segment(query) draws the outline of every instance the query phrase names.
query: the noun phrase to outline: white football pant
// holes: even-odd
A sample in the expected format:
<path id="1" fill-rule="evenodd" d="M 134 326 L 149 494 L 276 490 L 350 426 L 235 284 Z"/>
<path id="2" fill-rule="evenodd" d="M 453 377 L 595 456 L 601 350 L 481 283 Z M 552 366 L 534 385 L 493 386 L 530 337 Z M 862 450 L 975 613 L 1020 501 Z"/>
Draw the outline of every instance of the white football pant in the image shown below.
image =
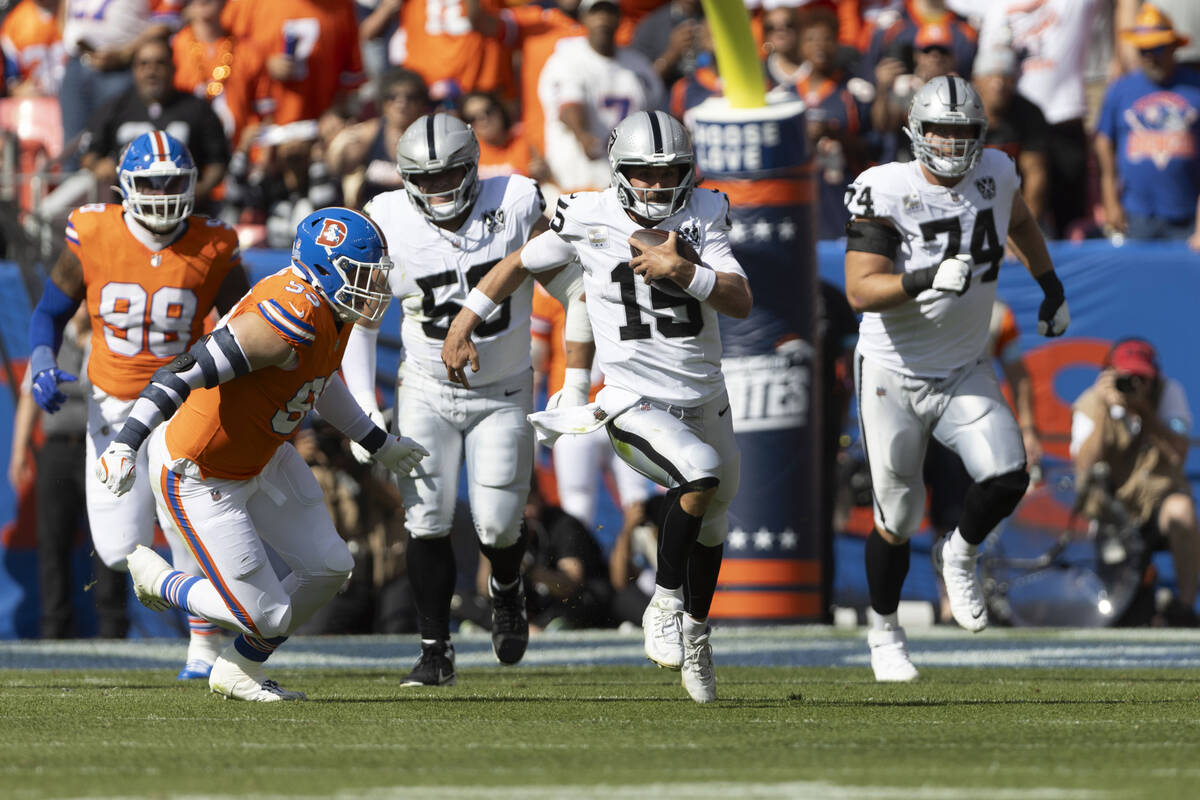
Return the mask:
<path id="1" fill-rule="evenodd" d="M 201 478 L 194 464 L 185 460 L 172 462 L 165 446 L 165 424 L 155 430 L 149 441 L 149 475 L 156 500 L 177 534 L 192 548 L 205 579 L 190 590 L 188 611 L 229 629 L 264 638 L 287 636 L 336 594 L 348 578 L 354 563 L 349 549 L 335 529 L 316 478 L 292 445 L 284 442 L 258 476 L 247 480 Z M 293 571 L 281 580 L 270 563 L 264 541 Z"/>
<path id="2" fill-rule="evenodd" d="M 87 462 L 85 468 L 85 487 L 90 531 L 96 553 L 109 568 L 123 572 L 127 570 L 126 558 L 138 545 L 153 546 L 156 505 L 149 478 L 148 445 L 144 443 L 137 453 L 136 478 L 130 491 L 122 497 L 114 496 L 95 475 L 94 463 L 115 438 L 135 401 L 126 401 L 109 397 L 95 389 L 88 402 Z M 158 520 L 171 550 L 172 563 L 176 569 L 190 575 L 201 575 L 200 570 L 190 551 L 174 533 L 166 518 L 160 516 Z"/>
<path id="3" fill-rule="evenodd" d="M 710 547 L 722 544 L 728 531 L 728 508 L 737 491 L 740 478 L 740 452 L 735 439 L 728 396 L 724 393 L 700 407 L 679 407 L 646 398 L 610 420 L 606 429 L 616 453 L 638 472 L 664 487 L 672 488 L 697 480 L 714 477 L 719 480 L 719 487 L 705 514 L 698 540 L 700 544 Z"/>
<path id="4" fill-rule="evenodd" d="M 483 387 L 469 389 L 430 378 L 412 369 L 402 370 L 402 384 L 397 394 L 397 431 L 421 444 L 429 453 L 411 475 L 398 480 L 406 509 L 406 527 L 413 538 L 436 538 L 449 534 L 457 496 L 457 486 L 465 448 L 469 503 L 476 532 L 482 545 L 501 548 L 515 544 L 520 535 L 524 509 L 528 498 L 533 461 L 534 433 L 525 416 L 532 411 L 532 371 L 527 371 Z"/>
<path id="5" fill-rule="evenodd" d="M 922 379 L 895 373 L 856 353 L 855 374 L 861 436 L 872 482 L 876 525 L 896 536 L 908 539 L 919 527 L 925 507 L 923 464 L 930 434 L 960 457 L 969 475 L 976 483 L 1020 469 L 1027 461 L 1019 427 L 1004 397 L 991 364 L 985 358 L 962 368 L 943 379 Z"/>
<path id="6" fill-rule="evenodd" d="M 618 496 L 619 503 L 622 508 L 648 499 L 653 493 L 650 482 L 621 459 L 614 451 L 604 430 L 598 429 L 587 434 L 560 436 L 553 446 L 553 464 L 561 509 L 566 511 L 590 529 L 594 524 L 599 493 L 603 487 L 603 474 L 606 467 L 611 469 Z"/>

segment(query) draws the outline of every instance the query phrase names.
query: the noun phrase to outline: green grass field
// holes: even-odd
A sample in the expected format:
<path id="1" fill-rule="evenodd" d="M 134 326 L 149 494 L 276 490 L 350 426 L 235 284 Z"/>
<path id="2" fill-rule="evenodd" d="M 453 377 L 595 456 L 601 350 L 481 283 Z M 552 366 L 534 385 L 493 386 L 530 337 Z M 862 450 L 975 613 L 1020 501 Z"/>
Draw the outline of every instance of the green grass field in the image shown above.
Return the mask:
<path id="1" fill-rule="evenodd" d="M 719 702 L 702 708 L 687 700 L 675 673 L 633 666 L 485 668 L 461 669 L 457 688 L 401 689 L 396 670 L 277 669 L 282 684 L 309 692 L 309 702 L 254 705 L 220 700 L 200 684 L 177 685 L 166 670 L 0 671 L 0 798 L 221 796 L 464 797 L 494 798 L 633 797 L 1038 798 L 1188 798 L 1200 795 L 1200 669 L 925 668 L 920 683 L 895 686 L 875 685 L 866 669 L 807 667 L 719 667 Z"/>

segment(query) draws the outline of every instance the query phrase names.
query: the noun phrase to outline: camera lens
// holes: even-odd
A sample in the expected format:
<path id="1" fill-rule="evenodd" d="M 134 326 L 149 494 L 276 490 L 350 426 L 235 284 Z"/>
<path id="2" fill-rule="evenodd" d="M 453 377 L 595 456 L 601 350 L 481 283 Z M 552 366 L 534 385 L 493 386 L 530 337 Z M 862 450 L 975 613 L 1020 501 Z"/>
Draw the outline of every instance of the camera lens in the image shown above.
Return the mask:
<path id="1" fill-rule="evenodd" d="M 1121 375 L 1116 378 L 1115 385 L 1118 391 L 1124 394 L 1131 394 L 1134 390 L 1134 381 L 1133 376 L 1127 375 Z"/>

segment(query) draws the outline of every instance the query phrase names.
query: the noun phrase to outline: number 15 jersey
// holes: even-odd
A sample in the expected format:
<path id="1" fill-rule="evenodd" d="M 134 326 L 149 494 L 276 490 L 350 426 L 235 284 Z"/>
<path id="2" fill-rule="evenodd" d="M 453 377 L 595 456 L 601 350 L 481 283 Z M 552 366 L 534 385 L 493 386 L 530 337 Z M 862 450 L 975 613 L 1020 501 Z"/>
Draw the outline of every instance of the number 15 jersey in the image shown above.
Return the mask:
<path id="1" fill-rule="evenodd" d="M 986 148 L 975 167 L 952 188 L 932 184 L 924 177 L 918 161 L 886 164 L 866 170 L 846 189 L 846 205 L 853 216 L 886 220 L 901 234 L 901 244 L 894 260 L 897 274 L 937 266 L 945 259 L 968 252 L 973 258 L 970 286 L 963 296 L 926 289 L 912 301 L 880 312 L 864 312 L 859 331 L 859 353 L 898 373 L 925 378 L 942 378 L 981 357 L 986 346 L 999 268 L 1003 258 L 1013 200 L 1021 184 L 1012 159 L 998 149 Z"/>
<path id="2" fill-rule="evenodd" d="M 496 263 L 525 243 L 535 222 L 542 216 L 545 204 L 536 181 L 517 175 L 482 179 L 475 204 L 457 231 L 440 229 L 415 208 L 404 189 L 383 193 L 372 199 L 363 210 L 381 227 L 389 244 L 389 254 L 395 265 L 389 276 L 391 293 L 403 301 L 404 315 L 401 330 L 405 366 L 441 382 L 447 380 L 440 353 L 449 326 L 471 290 Z M 481 371 L 470 376 L 472 388 L 501 381 L 530 368 L 530 321 L 533 291 L 532 282 L 527 280 L 477 327 L 472 337 L 480 354 Z"/>
<path id="3" fill-rule="evenodd" d="M 699 406 L 718 396 L 725 387 L 720 365 L 722 352 L 717 312 L 707 303 L 698 300 L 669 285 L 664 289 L 649 285 L 631 270 L 629 236 L 642 227 L 622 208 L 615 187 L 601 192 L 583 192 L 560 199 L 549 232 L 535 240 L 525 264 L 562 263 L 574 255 L 582 265 L 588 314 L 595 337 L 596 351 L 606 382 L 651 398 L 687 407 Z M 728 198 L 722 193 L 706 189 L 695 189 L 684 208 L 655 226 L 664 231 L 676 230 L 699 254 L 703 263 L 714 270 L 746 276 L 730 249 L 727 234 L 730 227 Z"/>

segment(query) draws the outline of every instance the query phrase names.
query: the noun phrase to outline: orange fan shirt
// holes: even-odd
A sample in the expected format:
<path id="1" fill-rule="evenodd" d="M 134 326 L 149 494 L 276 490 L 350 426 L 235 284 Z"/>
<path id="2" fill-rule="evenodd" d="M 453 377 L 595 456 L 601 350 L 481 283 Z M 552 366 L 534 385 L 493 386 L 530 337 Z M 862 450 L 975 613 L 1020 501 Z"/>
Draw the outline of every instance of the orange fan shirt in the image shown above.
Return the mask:
<path id="1" fill-rule="evenodd" d="M 511 133 L 505 144 L 498 147 L 479 139 L 480 154 L 478 170 L 480 179 L 516 174 L 528 176 L 530 161 L 529 145 L 521 133 Z"/>
<path id="2" fill-rule="evenodd" d="M 6 79 L 32 80 L 39 93 L 48 96 L 58 93 L 67 58 L 55 15 L 38 6 L 33 0 L 23 0 L 4 17 L 0 30 L 0 42 L 6 62 L 10 62 L 17 68 L 17 74 L 6 74 Z"/>
<path id="3" fill-rule="evenodd" d="M 403 4 L 400 14 L 400 23 L 406 35 L 406 56 L 404 66 L 420 74 L 429 86 L 443 80 L 454 80 L 463 93 L 477 90 L 494 92 L 506 99 L 515 98 L 516 90 L 510 54 L 503 44 L 476 32 L 469 21 L 463 0 L 414 0 Z M 482 0 L 483 9 L 494 14 L 500 11 L 501 3 L 496 0 Z"/>
<path id="4" fill-rule="evenodd" d="M 88 365 L 89 380 L 109 396 L 128 400 L 135 399 L 157 369 L 185 351 L 202 335 L 204 322 L 229 271 L 242 266 L 236 231 L 220 221 L 195 214 L 187 219 L 187 231 L 169 247 L 156 252 L 149 250 L 128 231 L 120 204 L 92 204 L 80 207 L 69 215 L 65 233 L 66 245 L 81 261 L 92 331 L 92 349 Z"/>
<path id="5" fill-rule="evenodd" d="M 226 5 L 221 18 L 222 25 L 235 37 L 251 42 L 264 62 L 271 55 L 289 52 L 296 62 L 302 77 L 284 82 L 270 80 L 270 100 L 272 121 L 279 125 L 305 120 L 316 120 L 331 107 L 339 92 L 357 87 L 365 81 L 357 24 L 352 0 L 290 0 L 286 2 L 265 2 L 257 0 L 234 0 Z"/>
<path id="6" fill-rule="evenodd" d="M 297 270 L 287 268 L 258 282 L 230 313 L 230 319 L 243 314 L 257 314 L 294 348 L 295 366 L 291 368 L 273 367 L 259 369 L 213 388 L 194 390 L 168 424 L 165 435 L 171 458 L 187 458 L 198 466 L 203 477 L 245 480 L 257 475 L 269 461 L 281 443 L 289 439 L 324 390 L 325 384 L 339 367 L 353 326 L 339 321 L 328 301 Z"/>
<path id="7" fill-rule="evenodd" d="M 264 60 L 254 47 L 231 36 L 225 36 L 215 42 L 208 43 L 199 41 L 190 25 L 181 30 L 172 41 L 176 89 L 209 101 L 220 119 L 231 142 L 236 147 L 241 130 L 261 111 L 269 107 L 271 82 L 265 71 Z"/>

